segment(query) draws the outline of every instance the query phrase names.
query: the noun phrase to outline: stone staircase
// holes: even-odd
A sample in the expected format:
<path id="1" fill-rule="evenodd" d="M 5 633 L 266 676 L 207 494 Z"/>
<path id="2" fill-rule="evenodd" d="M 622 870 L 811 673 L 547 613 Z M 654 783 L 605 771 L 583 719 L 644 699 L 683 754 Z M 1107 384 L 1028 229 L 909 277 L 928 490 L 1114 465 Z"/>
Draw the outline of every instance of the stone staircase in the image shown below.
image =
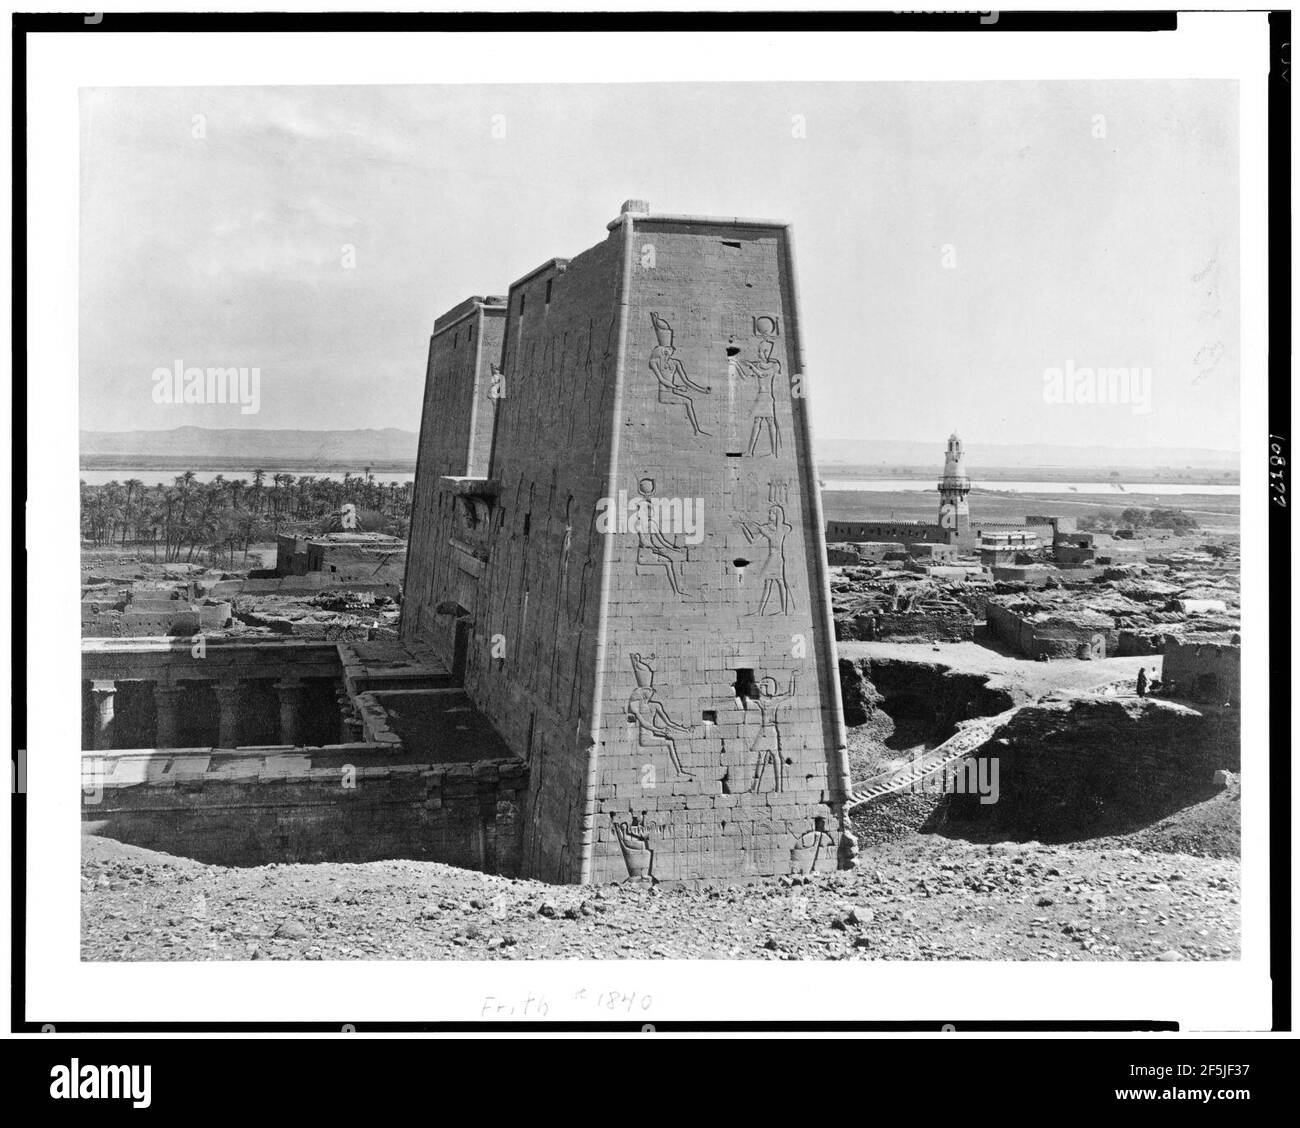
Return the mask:
<path id="1" fill-rule="evenodd" d="M 908 763 L 871 777 L 854 785 L 845 803 L 845 811 L 850 811 L 882 797 L 905 789 L 975 751 L 990 738 L 993 733 L 1027 703 L 1022 703 L 1001 713 L 959 722 L 959 731 L 946 741 L 925 753 L 919 762 Z M 1127 696 L 1131 694 L 1124 679 L 1109 679 L 1085 691 L 1054 691 L 1045 696 L 1049 698 L 1061 692 L 1071 695 Z"/>
<path id="2" fill-rule="evenodd" d="M 876 775 L 855 785 L 849 794 L 844 808 L 849 811 L 887 795 L 903 790 L 971 753 L 987 742 L 991 735 L 1018 710 L 1019 706 L 1001 713 L 960 722 L 959 731 L 946 741 L 925 753 L 918 762 L 912 762 Z"/>

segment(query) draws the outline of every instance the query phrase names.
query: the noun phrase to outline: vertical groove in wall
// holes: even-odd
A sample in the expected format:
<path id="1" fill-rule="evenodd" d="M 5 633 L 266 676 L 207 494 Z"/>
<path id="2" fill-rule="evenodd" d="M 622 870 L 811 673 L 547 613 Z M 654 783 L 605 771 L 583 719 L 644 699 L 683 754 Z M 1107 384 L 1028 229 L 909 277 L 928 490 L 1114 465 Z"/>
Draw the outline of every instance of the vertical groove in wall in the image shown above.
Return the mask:
<path id="1" fill-rule="evenodd" d="M 420 472 L 420 462 L 426 440 L 426 419 L 433 376 L 432 369 L 434 341 L 431 333 L 426 362 L 426 374 L 421 409 L 420 434 L 417 441 L 415 472 L 412 487 L 412 502 L 411 517 L 408 527 L 408 548 L 406 556 L 402 588 L 403 599 L 398 622 L 399 637 L 405 642 L 413 641 L 408 631 L 408 604 L 407 595 L 412 589 L 412 569 L 417 556 L 414 547 L 427 541 L 420 520 L 422 495 L 429 492 L 428 483 L 422 483 Z M 417 527 L 421 535 L 417 537 Z"/>
<path id="2" fill-rule="evenodd" d="M 609 614 L 607 597 L 612 569 L 613 544 L 611 537 L 605 536 L 602 548 L 601 582 L 599 588 L 599 616 L 596 643 L 596 660 L 585 785 L 584 809 L 579 883 L 590 883 L 594 847 L 599 739 L 603 721 L 604 676 Z M 618 314 L 618 343 L 614 377 L 614 392 L 610 454 L 605 483 L 607 495 L 617 495 L 617 475 L 620 441 L 633 256 L 633 221 L 630 213 L 623 213 L 623 264 Z"/>
<path id="3" fill-rule="evenodd" d="M 806 457 L 799 465 L 804 476 L 803 490 L 812 513 L 813 538 L 811 564 L 816 573 L 818 597 L 821 603 L 819 623 L 824 642 L 822 652 L 825 656 L 825 678 L 833 707 L 832 731 L 841 791 L 840 802 L 848 795 L 851 785 L 839 674 L 825 536 L 825 523 L 812 432 L 809 392 L 796 278 L 796 264 L 792 229 L 788 226 L 783 229 L 786 283 L 789 296 L 795 353 L 802 395 L 797 414 Z"/>
<path id="4" fill-rule="evenodd" d="M 486 319 L 483 309 L 479 306 L 474 315 L 471 323 L 477 330 L 475 344 L 473 389 L 470 407 L 469 424 L 466 451 L 466 476 L 474 476 L 483 471 L 478 471 L 474 464 L 475 441 L 477 434 L 477 421 L 479 412 L 480 380 L 482 373 L 481 363 L 482 357 L 482 342 Z M 491 459 L 491 452 L 489 451 L 489 464 Z"/>

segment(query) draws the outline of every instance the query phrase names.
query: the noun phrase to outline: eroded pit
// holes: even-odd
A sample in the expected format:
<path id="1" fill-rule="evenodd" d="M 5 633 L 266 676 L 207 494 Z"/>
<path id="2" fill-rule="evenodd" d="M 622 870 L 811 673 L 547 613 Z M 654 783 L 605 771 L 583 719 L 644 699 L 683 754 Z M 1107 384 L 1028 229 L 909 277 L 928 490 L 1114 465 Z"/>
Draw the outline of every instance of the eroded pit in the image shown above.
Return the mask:
<path id="1" fill-rule="evenodd" d="M 990 687 L 989 676 L 955 671 L 942 663 L 866 657 L 856 659 L 840 658 L 840 676 L 846 726 L 849 730 L 850 769 L 853 780 L 865 779 L 914 755 L 919 750 L 932 748 L 952 737 L 962 721 L 999 714 L 1028 698 L 1004 687 Z"/>
<path id="2" fill-rule="evenodd" d="M 920 771 L 921 778 L 852 807 L 851 824 L 860 846 L 866 848 L 920 831 L 979 841 L 1007 839 L 1064 843 L 1164 829 L 1171 841 L 1203 842 L 1205 853 L 1223 855 L 1237 837 L 1235 805 L 1219 801 L 1224 775 L 1240 771 L 1239 718 L 1233 709 L 1210 710 L 1136 695 L 1116 684 L 1100 692 L 1058 689 L 1042 696 L 940 663 L 873 657 L 840 660 L 851 774 L 859 796 Z M 989 793 L 962 792 L 962 778 L 991 786 Z M 947 760 L 954 751 L 961 758 L 941 771 L 922 771 Z"/>

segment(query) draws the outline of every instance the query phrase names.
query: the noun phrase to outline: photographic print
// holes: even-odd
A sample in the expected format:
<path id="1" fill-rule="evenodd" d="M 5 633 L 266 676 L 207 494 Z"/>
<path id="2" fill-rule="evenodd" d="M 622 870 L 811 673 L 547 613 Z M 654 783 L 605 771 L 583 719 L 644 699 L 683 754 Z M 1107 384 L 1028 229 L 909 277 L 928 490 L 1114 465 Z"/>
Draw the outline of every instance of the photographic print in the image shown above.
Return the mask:
<path id="1" fill-rule="evenodd" d="M 80 90 L 79 404 L 82 961 L 290 960 L 1238 961 L 1241 948 L 1241 756 L 1241 348 L 1237 82 L 1211 79 L 781 82 L 759 69 L 740 82 L 544 84 L 90 87 Z"/>

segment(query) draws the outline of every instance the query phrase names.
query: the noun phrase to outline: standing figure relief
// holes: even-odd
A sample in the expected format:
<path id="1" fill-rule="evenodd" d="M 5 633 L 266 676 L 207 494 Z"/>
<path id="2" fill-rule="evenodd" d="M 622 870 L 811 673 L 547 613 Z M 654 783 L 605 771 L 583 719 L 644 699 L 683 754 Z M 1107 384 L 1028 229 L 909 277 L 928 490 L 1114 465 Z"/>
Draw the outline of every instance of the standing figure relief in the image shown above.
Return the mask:
<path id="1" fill-rule="evenodd" d="M 748 543 L 766 542 L 766 549 L 757 574 L 763 585 L 759 607 L 755 613 L 764 616 L 773 596 L 777 597 L 779 607 L 771 613 L 787 614 L 792 608 L 793 602 L 786 572 L 785 541 L 794 528 L 786 519 L 784 506 L 778 504 L 770 504 L 767 521 L 761 524 L 741 518 L 740 525 Z"/>
<path id="2" fill-rule="evenodd" d="M 786 692 L 779 694 L 776 680 L 770 676 L 762 678 L 757 687 L 757 696 L 750 699 L 758 706 L 760 722 L 759 730 L 748 749 L 754 756 L 754 769 L 749 791 L 759 791 L 768 768 L 772 768 L 774 792 L 784 791 L 785 767 L 779 719 L 780 707 L 796 695 L 797 675 L 792 672 Z"/>
<path id="3" fill-rule="evenodd" d="M 758 345 L 758 359 L 754 361 L 732 360 L 741 380 L 752 381 L 755 387 L 748 411 L 750 434 L 747 454 L 752 457 L 756 455 L 759 439 L 766 431 L 767 437 L 765 455 L 779 456 L 781 448 L 781 437 L 777 414 L 775 388 L 782 371 L 781 363 L 773 357 L 775 342 L 766 338 Z"/>

